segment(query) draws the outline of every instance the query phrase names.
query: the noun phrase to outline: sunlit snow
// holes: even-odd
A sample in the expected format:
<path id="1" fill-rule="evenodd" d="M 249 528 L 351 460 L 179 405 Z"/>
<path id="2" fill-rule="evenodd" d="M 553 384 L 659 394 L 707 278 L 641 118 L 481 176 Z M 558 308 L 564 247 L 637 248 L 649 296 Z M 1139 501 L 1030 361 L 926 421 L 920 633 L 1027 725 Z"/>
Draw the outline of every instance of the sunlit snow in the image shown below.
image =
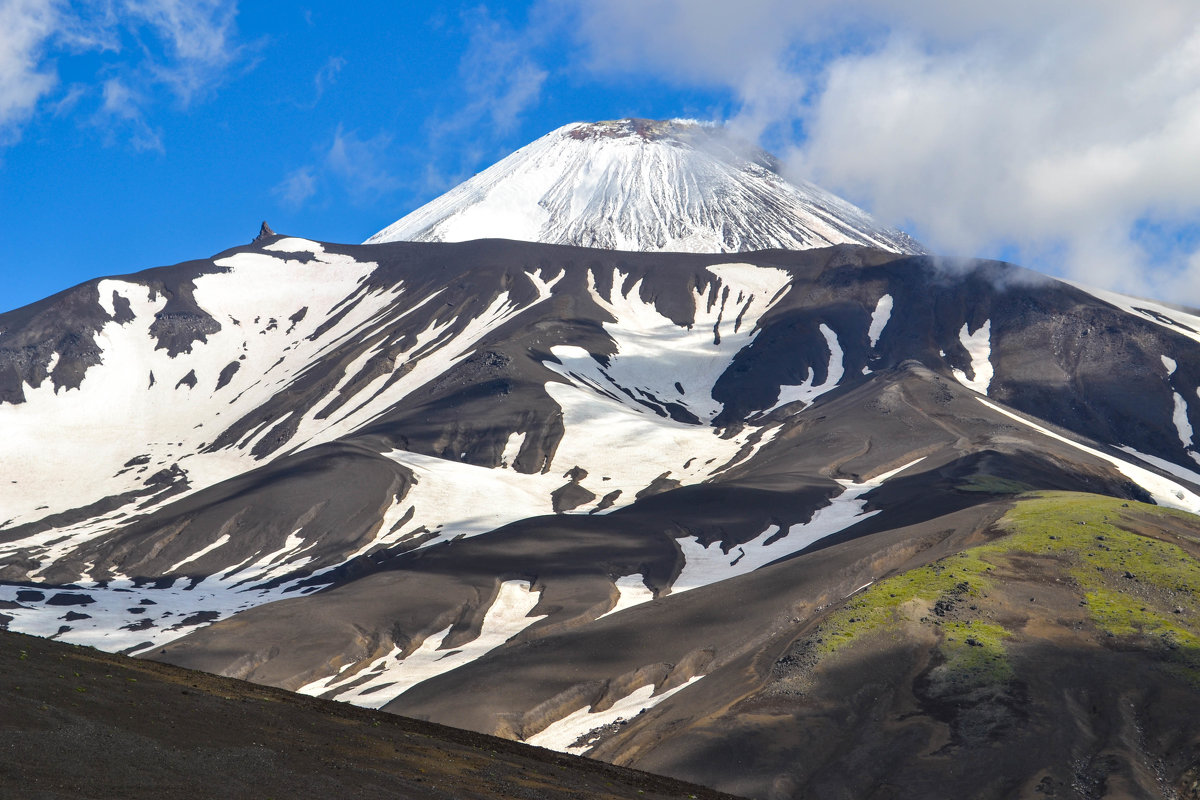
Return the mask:
<path id="1" fill-rule="evenodd" d="M 965 386 L 980 394 L 987 395 L 993 375 L 993 367 L 990 361 L 991 349 L 991 320 L 989 319 L 972 334 L 969 330 L 968 324 L 964 323 L 959 335 L 960 341 L 970 356 L 973 377 L 968 377 L 963 371 L 956 368 L 952 370 L 956 379 Z"/>
<path id="2" fill-rule="evenodd" d="M 1200 473 L 1174 463 L 1163 458 L 1141 452 L 1129 446 L 1120 446 L 1116 448 L 1177 477 L 1200 487 Z"/>
<path id="3" fill-rule="evenodd" d="M 597 619 L 621 612 L 626 609 L 654 599 L 654 593 L 644 584 L 644 575 L 637 573 L 621 577 L 614 582 L 619 594 L 618 600 L 614 607 Z"/>
<path id="4" fill-rule="evenodd" d="M 1074 441 L 1051 431 L 1035 423 L 982 398 L 976 398 L 984 405 L 1036 431 L 1110 463 L 1129 479 L 1149 493 L 1157 504 L 1183 510 L 1195 514 L 1200 512 L 1200 496 L 1177 483 L 1155 473 L 1116 457 Z"/>
<path id="5" fill-rule="evenodd" d="M 875 348 L 890 319 L 893 306 L 893 297 L 889 294 L 885 294 L 879 300 L 873 312 L 868 333 L 871 349 Z"/>
<path id="6" fill-rule="evenodd" d="M 357 387 L 355 397 L 321 420 L 316 417 L 383 348 L 386 338 L 345 364 L 342 377 L 329 393 L 304 408 L 267 418 L 233 445 L 212 452 L 205 449 L 225 429 L 301 379 L 322 357 L 342 346 L 379 334 L 428 304 L 436 293 L 397 311 L 393 303 L 405 287 L 366 291 L 361 284 L 377 265 L 326 252 L 321 244 L 291 237 L 266 246 L 267 252 L 242 252 L 214 262 L 225 271 L 197 276 L 193 299 L 201 309 L 209 309 L 221 328 L 173 358 L 155 345 L 150 328 L 167 299 L 142 285 L 112 279 L 99 282 L 100 303 L 111 314 L 115 312 L 114 295 L 127 301 L 135 319 L 126 323 L 108 322 L 98 335 L 102 363 L 88 370 L 79 389 L 55 391 L 50 381 L 26 389 L 27 403 L 0 405 L 0 462 L 24 464 L 22 471 L 0 485 L 1 525 L 15 526 L 125 492 L 140 490 L 144 493 L 126 507 L 97 518 L 0 545 L 0 554 L 21 550 L 39 560 L 43 570 L 84 542 L 156 507 L 134 508 L 146 502 L 145 479 L 168 467 L 187 479 L 188 488 L 168 498 L 172 502 L 261 464 L 250 450 L 282 422 L 300 413 L 288 449 L 299 449 L 343 437 L 395 405 L 400 399 L 470 355 L 480 338 L 522 310 L 504 293 L 454 337 L 448 335 L 449 322 L 435 322 L 420 331 L 388 371 Z M 527 275 L 544 301 L 564 272 L 548 280 L 535 272 Z M 218 377 L 232 365 L 238 368 L 218 390 Z M 336 310 L 342 316 L 317 336 Z M 304 261 L 287 258 L 304 252 Z M 180 381 L 191 376 L 194 388 Z M 51 428 L 57 436 L 40 435 Z"/>
<path id="7" fill-rule="evenodd" d="M 824 538 L 877 514 L 880 510 L 866 511 L 867 501 L 862 497 L 896 475 L 919 463 L 922 457 L 897 468 L 860 483 L 844 480 L 837 481 L 843 488 L 842 493 L 832 498 L 829 504 L 816 510 L 810 521 L 790 526 L 786 534 L 779 538 L 780 526 L 771 525 L 753 540 L 724 551 L 718 542 L 704 547 L 695 536 L 677 539 L 685 560 L 683 568 L 670 589 L 673 595 L 751 572 L 765 565 L 797 552 Z"/>
<path id="8" fill-rule="evenodd" d="M 372 236 L 367 244 L 394 241 L 461 241 L 493 237 L 624 250 L 690 252 L 737 252 L 776 248 L 796 250 L 843 243 L 862 244 L 896 252 L 921 252 L 915 241 L 875 223 L 863 210 L 809 183 L 790 183 L 762 165 L 767 155 L 748 159 L 743 147 L 727 141 L 717 129 L 681 120 L 668 123 L 651 123 L 656 132 L 643 137 L 626 122 L 569 124 L 535 141 Z"/>
<path id="9" fill-rule="evenodd" d="M 699 680 L 704 676 L 695 676 L 685 683 L 654 696 L 655 686 L 651 684 L 639 688 L 603 711 L 592 711 L 590 706 L 582 707 L 524 740 L 528 744 L 568 753 L 582 754 L 593 746 L 594 742 L 586 740 L 582 746 L 571 746 L 582 738 L 608 725 L 630 719 L 655 706 Z"/>
<path id="10" fill-rule="evenodd" d="M 426 638 L 416 650 L 404 658 L 399 646 L 363 670 L 344 669 L 332 678 L 323 678 L 301 687 L 299 692 L 316 696 L 323 695 L 332 690 L 337 692 L 337 699 L 363 707 L 380 708 L 414 686 L 433 677 L 460 667 L 477 659 L 498 647 L 544 616 L 529 616 L 540 599 L 540 594 L 527 583 L 515 580 L 502 582 L 495 601 L 485 614 L 479 636 L 452 649 L 443 649 L 444 642 L 451 629 L 447 628 Z M 364 676 L 370 677 L 365 682 L 357 683 Z"/>
<path id="11" fill-rule="evenodd" d="M 844 355 L 836 334 L 831 328 L 822 323 L 819 327 L 830 353 L 825 379 L 818 384 L 814 383 L 816 378 L 816 371 L 810 368 L 808 378 L 801 385 L 780 385 L 779 395 L 774 405 L 766 411 L 769 412 L 793 402 L 810 403 L 818 397 L 835 388 L 844 375 Z"/>
<path id="12" fill-rule="evenodd" d="M 1187 403 L 1183 396 L 1177 391 L 1173 391 L 1173 409 L 1172 420 L 1181 443 L 1185 449 L 1191 448 L 1193 443 L 1193 430 L 1189 420 Z M 1177 368 L 1175 360 L 1162 354 L 1161 360 L 1168 373 L 1168 377 L 1173 376 Z"/>
<path id="13" fill-rule="evenodd" d="M 621 289 L 627 277 L 616 269 L 611 276 L 612 288 L 606 297 L 597 287 L 594 273 L 589 272 L 589 292 L 593 300 L 616 319 L 603 325 L 617 348 L 606 367 L 581 348 L 562 345 L 551 350 L 563 365 L 547 364 L 561 374 L 582 379 L 616 397 L 626 396 L 627 391 L 662 414 L 669 404 L 681 406 L 703 422 L 710 422 L 723 408 L 712 397 L 713 387 L 740 349 L 753 340 L 759 320 L 790 282 L 790 275 L 782 270 L 742 264 L 724 264 L 707 267 L 720 282 L 721 299 L 711 304 L 707 301 L 708 290 L 696 289 L 691 293 L 695 319 L 690 326 L 679 326 L 658 311 L 653 302 L 641 299 L 642 281 L 636 281 L 626 289 Z"/>

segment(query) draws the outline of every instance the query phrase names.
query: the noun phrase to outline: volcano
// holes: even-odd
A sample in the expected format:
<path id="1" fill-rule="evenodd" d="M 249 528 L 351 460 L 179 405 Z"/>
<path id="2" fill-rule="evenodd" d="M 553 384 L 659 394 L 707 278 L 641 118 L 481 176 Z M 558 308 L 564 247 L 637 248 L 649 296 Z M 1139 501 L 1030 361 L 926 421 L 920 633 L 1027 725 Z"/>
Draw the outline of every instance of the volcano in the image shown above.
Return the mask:
<path id="1" fill-rule="evenodd" d="M 656 121 L 633 119 L 596 123 L 574 123 L 553 131 L 372 236 L 366 243 L 398 241 L 463 241 L 489 237 L 634 251 L 735 252 L 769 249 L 804 249 L 847 243 L 912 254 L 926 250 L 905 233 L 879 225 L 860 209 L 811 183 L 787 181 L 775 157 L 718 126 L 686 120 Z"/>
<path id="2" fill-rule="evenodd" d="M 638 767 L 750 797 L 1187 796 L 1200 776 L 1200 450 L 1200 315 L 1191 310 L 1066 283 L 1001 262 L 937 258 L 822 191 L 785 185 L 766 159 L 715 147 L 721 136 L 701 125 L 628 121 L 561 128 L 358 246 L 272 234 L 206 259 L 88 283 L 0 317 L 0 620 L 10 628 Z M 512 239 L 485 239 L 500 218 Z"/>

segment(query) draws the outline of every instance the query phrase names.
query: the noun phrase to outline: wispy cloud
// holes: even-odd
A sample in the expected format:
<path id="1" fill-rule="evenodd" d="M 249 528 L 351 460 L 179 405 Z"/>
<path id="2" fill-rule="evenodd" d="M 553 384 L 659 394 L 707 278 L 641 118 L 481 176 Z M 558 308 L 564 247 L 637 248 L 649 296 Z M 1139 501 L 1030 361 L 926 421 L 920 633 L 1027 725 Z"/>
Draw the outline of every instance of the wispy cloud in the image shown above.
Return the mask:
<path id="1" fill-rule="evenodd" d="M 44 57 L 48 42 L 60 24 L 58 10 L 53 0 L 1 0 L 0 5 L 0 145 L 18 135 L 20 125 L 33 114 L 39 102 L 54 89 L 58 82 L 55 71 L 45 64 Z"/>
<path id="2" fill-rule="evenodd" d="M 273 191 L 283 205 L 293 210 L 332 192 L 348 199 L 356 205 L 369 205 L 402 187 L 403 183 L 390 168 L 395 156 L 392 137 L 384 132 L 365 139 L 356 130 L 348 130 L 340 123 L 328 142 L 320 150 L 316 159 L 289 172 Z"/>
<path id="3" fill-rule="evenodd" d="M 62 117 L 71 114 L 88 92 L 88 87 L 80 83 L 73 83 L 50 105 L 50 112 L 57 117 Z"/>
<path id="4" fill-rule="evenodd" d="M 141 151 L 152 150 L 163 152 L 162 135 L 152 128 L 146 120 L 142 107 L 145 98 L 119 78 L 110 78 L 103 83 L 103 102 L 94 119 L 94 124 L 112 130 L 115 122 L 120 123 L 126 139 L 135 149 Z"/>
<path id="5" fill-rule="evenodd" d="M 0 144 L 10 143 L 43 105 L 51 114 L 60 115 L 82 111 L 90 124 L 102 126 L 111 136 L 125 135 L 136 149 L 162 149 L 161 139 L 148 116 L 168 99 L 186 107 L 198 97 L 220 85 L 244 53 L 235 26 L 237 7 L 233 0 L 112 0 L 72 3 L 62 0 L 0 0 Z M 93 83 L 78 81 L 61 88 L 56 64 L 64 58 L 101 55 Z"/>
<path id="6" fill-rule="evenodd" d="M 381 133 L 368 139 L 363 139 L 354 131 L 347 131 L 339 124 L 324 160 L 328 171 L 340 182 L 347 193 L 358 202 L 370 202 L 398 188 L 402 182 L 387 168 L 392 142 L 391 136 Z"/>
<path id="7" fill-rule="evenodd" d="M 458 64 L 458 89 L 425 122 L 428 158 L 416 193 L 422 195 L 443 191 L 468 176 L 483 161 L 494 155 L 488 148 L 517 128 L 523 116 L 540 102 L 543 88 L 550 74 L 538 59 L 538 51 L 557 31 L 558 15 L 533 11 L 535 19 L 521 28 L 493 14 L 484 5 L 460 14 L 456 21 L 439 14 L 430 24 L 438 29 L 458 27 L 466 37 L 466 44 Z"/>
<path id="8" fill-rule="evenodd" d="M 304 166 L 292 171 L 278 184 L 274 187 L 273 192 L 280 199 L 284 206 L 296 210 L 317 193 L 317 182 L 313 166 Z"/>
<path id="9" fill-rule="evenodd" d="M 527 32 L 519 32 L 506 23 L 491 16 L 483 6 L 465 17 L 469 33 L 469 44 L 459 66 L 460 75 L 470 99 L 447 123 L 463 126 L 484 120 L 501 131 L 511 130 L 525 111 L 537 102 L 548 74 L 533 58 Z"/>
<path id="10" fill-rule="evenodd" d="M 220 83 L 227 69 L 239 55 L 242 47 L 235 41 L 237 5 L 229 0 L 122 0 L 123 16 L 132 27 L 139 24 L 150 31 L 160 46 L 161 55 L 148 57 L 145 67 L 154 78 L 168 86 L 186 106 L 198 94 Z"/>
<path id="11" fill-rule="evenodd" d="M 305 109 L 314 109 L 319 103 L 329 89 L 337 83 L 338 78 L 347 63 L 344 58 L 336 56 L 330 56 L 313 76 L 313 95 L 311 100 L 306 103 L 296 103 L 297 107 Z"/>
<path id="12" fill-rule="evenodd" d="M 1126 290 L 1164 294 L 1180 290 L 1200 303 L 1200 253 L 1176 245 L 1180 229 L 1200 217 L 1200 6 L 1191 0 L 1150 0 L 1136 6 L 1116 0 L 984 4 L 937 0 L 915 0 L 902 4 L 878 0 L 744 0 L 736 4 L 704 0 L 571 0 L 576 34 L 592 74 L 602 77 L 639 74 L 678 85 L 728 88 L 741 102 L 734 123 L 776 145 L 795 130 L 788 161 L 796 172 L 851 196 L 891 222 L 911 224 L 935 248 L 964 253 L 1005 249 L 1031 259 L 1056 258 L 1038 266 Z M 1161 234 L 1147 238 L 1145 220 Z"/>
<path id="13" fill-rule="evenodd" d="M 346 63 L 345 59 L 334 56 L 328 58 L 316 74 L 314 78 L 315 102 L 320 100 L 328 88 L 335 84 L 339 75 Z"/>

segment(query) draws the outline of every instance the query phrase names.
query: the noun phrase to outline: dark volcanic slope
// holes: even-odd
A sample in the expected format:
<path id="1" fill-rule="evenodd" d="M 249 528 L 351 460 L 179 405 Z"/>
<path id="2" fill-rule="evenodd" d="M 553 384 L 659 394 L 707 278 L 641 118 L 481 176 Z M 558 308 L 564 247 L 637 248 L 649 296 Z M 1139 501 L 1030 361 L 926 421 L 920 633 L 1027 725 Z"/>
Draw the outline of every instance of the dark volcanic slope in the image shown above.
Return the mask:
<path id="1" fill-rule="evenodd" d="M 593 751 L 594 756 L 705 782 L 754 797 L 895 798 L 962 797 L 1193 798 L 1200 768 L 1200 519 L 1190 515 L 1089 494 L 1049 493 L 1004 504 L 1010 508 L 981 544 L 892 575 L 815 616 L 781 652 L 765 648 L 744 666 L 755 676 L 748 692 L 704 716 L 667 704 Z"/>
<path id="2" fill-rule="evenodd" d="M 853 247 L 724 255 L 624 253 L 499 241 L 346 247 L 273 236 L 204 261 L 88 284 L 0 318 L 0 465 L 0 625 L 653 769 L 757 797 L 834 793 L 835 764 L 862 778 L 853 791 L 886 793 L 889 772 L 856 767 L 859 749 L 885 764 L 866 693 L 849 692 L 817 661 L 811 702 L 782 707 L 773 686 L 809 651 L 797 651 L 847 600 L 991 541 L 1015 494 L 1032 490 L 1086 493 L 1193 514 L 1200 510 L 1193 423 L 1200 426 L 1200 318 L 1179 309 L 1074 287 L 995 262 L 954 263 Z M 897 797 L 954 772 L 952 698 L 926 692 L 948 639 L 916 616 L 888 617 L 914 645 L 910 661 L 875 648 L 907 698 L 888 719 L 911 734 L 913 762 Z M 1095 730 L 1057 728 L 1049 711 L 1033 734 L 986 739 L 1006 754 L 1031 746 L 1059 762 L 1108 757 Z M 1127 630 L 1095 621 L 1076 662 L 1120 666 Z M 1032 707 L 1052 708 L 1060 688 L 1034 659 L 1028 681 Z M 1018 653 L 1030 632 L 1069 618 L 1064 610 L 1004 630 Z M 1154 663 L 1136 672 L 1148 691 L 1183 697 Z M 1145 766 L 1169 751 L 1161 741 L 1112 757 Z M 1050 574 L 1064 582 L 1080 577 L 1030 561 L 1011 586 Z M 820 741 L 793 731 L 851 714 Z M 1169 786 L 1191 767 L 1161 767 Z M 1175 719 L 1146 710 L 1155 727 Z M 1118 790 L 1077 789 L 1081 798 Z"/>
<path id="3" fill-rule="evenodd" d="M 11 633 L 0 633 L 0 694 L 4 699 L 4 714 L 0 716 L 0 795 L 38 800 L 54 798 L 260 798 L 267 797 L 410 798 L 414 800 L 484 798 L 731 798 L 709 789 L 499 739 L 310 698 L 260 686 Z"/>

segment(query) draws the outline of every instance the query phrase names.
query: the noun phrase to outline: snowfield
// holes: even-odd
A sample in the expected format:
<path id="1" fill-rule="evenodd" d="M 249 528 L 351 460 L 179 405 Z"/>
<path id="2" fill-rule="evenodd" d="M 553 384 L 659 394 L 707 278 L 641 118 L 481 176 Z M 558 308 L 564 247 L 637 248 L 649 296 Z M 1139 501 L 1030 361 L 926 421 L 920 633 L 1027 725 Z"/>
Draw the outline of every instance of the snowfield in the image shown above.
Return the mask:
<path id="1" fill-rule="evenodd" d="M 772 169 L 770 156 L 732 139 L 719 128 L 684 120 L 651 124 L 649 129 L 629 120 L 614 123 L 572 123 L 540 138 L 369 238 L 367 244 L 396 241 L 464 241 L 489 237 L 622 250 L 688 252 L 741 252 L 773 248 L 804 249 L 844 243 L 862 244 L 902 253 L 924 253 L 920 245 L 905 235 L 875 223 L 863 210 L 809 183 L 791 184 Z"/>

